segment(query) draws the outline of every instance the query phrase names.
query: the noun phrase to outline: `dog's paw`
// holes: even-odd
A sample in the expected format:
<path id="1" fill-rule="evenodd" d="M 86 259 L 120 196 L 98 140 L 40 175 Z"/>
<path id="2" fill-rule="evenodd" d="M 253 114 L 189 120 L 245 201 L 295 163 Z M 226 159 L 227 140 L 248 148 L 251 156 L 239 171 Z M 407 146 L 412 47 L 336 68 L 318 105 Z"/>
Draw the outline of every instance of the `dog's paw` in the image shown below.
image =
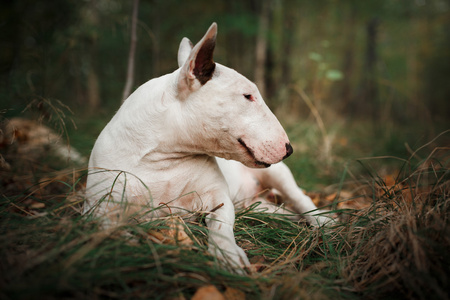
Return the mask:
<path id="1" fill-rule="evenodd" d="M 336 220 L 323 214 L 326 213 L 326 211 L 320 210 L 321 211 L 316 211 L 315 210 L 314 215 L 306 215 L 305 217 L 306 219 L 311 225 L 316 227 L 329 226 L 336 224 Z"/>
<path id="2" fill-rule="evenodd" d="M 236 245 L 237 244 L 232 245 L 228 245 L 224 247 L 219 248 L 219 247 L 210 243 L 209 252 L 216 257 L 225 264 L 229 265 L 235 273 L 242 274 L 246 274 L 245 269 L 250 269 L 250 263 L 243 249 Z"/>

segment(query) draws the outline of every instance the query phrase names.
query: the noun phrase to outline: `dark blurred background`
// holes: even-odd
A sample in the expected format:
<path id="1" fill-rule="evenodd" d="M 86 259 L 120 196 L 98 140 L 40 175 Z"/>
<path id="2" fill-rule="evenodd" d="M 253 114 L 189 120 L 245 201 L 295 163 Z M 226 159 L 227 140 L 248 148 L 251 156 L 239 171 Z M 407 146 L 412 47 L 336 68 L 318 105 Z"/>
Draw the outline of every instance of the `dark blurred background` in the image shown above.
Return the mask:
<path id="1" fill-rule="evenodd" d="M 177 49 L 182 36 L 189 37 L 195 44 L 214 20 L 219 29 L 215 60 L 235 69 L 257 83 L 268 104 L 285 124 L 299 124 L 304 120 L 325 128 L 321 135 L 328 135 L 336 123 L 342 128 L 367 127 L 370 132 L 390 132 L 396 128 L 407 128 L 409 136 L 431 137 L 449 128 L 450 104 L 450 0 L 326 0 L 320 1 L 298 0 L 241 1 L 233 0 L 140 0 L 138 9 L 136 65 L 133 89 L 150 79 L 177 69 Z M 53 101 L 69 107 L 83 131 L 88 131 L 91 126 L 95 137 L 120 104 L 126 79 L 133 1 L 104 0 L 4 0 L 0 4 L 1 13 L 0 24 L 0 93 L 2 118 L 11 117 L 31 111 L 38 111 L 41 115 L 50 114 L 44 104 Z M 83 121 L 97 119 L 99 124 L 83 126 Z"/>

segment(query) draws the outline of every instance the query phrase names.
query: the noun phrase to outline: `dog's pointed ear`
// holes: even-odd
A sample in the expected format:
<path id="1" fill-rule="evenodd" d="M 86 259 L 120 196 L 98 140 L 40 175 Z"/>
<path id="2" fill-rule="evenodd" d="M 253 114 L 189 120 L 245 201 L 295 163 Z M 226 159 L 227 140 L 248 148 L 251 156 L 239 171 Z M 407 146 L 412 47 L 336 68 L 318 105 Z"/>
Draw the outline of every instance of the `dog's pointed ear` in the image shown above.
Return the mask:
<path id="1" fill-rule="evenodd" d="M 178 89 L 180 94 L 184 94 L 188 92 L 196 89 L 205 84 L 213 75 L 215 68 L 215 64 L 213 58 L 213 54 L 215 46 L 217 31 L 217 24 L 213 23 L 200 41 L 193 47 L 183 65 L 181 68 L 178 80 Z M 178 54 L 178 62 L 180 63 L 185 54 L 187 46 L 183 39 L 180 45 L 180 50 Z M 197 80 L 200 84 L 200 86 L 196 82 Z"/>
<path id="2" fill-rule="evenodd" d="M 193 47 L 193 45 L 191 41 L 188 38 L 184 37 L 181 42 L 179 47 L 178 54 L 178 66 L 181 67 L 183 66 L 190 54 Z"/>

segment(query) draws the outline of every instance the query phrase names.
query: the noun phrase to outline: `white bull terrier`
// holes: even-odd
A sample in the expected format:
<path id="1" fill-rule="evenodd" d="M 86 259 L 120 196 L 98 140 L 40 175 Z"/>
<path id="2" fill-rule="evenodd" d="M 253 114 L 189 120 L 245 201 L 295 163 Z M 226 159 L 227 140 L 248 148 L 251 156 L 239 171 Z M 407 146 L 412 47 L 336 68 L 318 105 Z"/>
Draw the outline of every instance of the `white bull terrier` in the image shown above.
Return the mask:
<path id="1" fill-rule="evenodd" d="M 87 179 L 87 200 L 84 207 L 84 213 L 91 212 L 104 218 L 108 224 L 129 218 L 139 210 L 144 212 L 143 219 L 172 213 L 185 214 L 190 211 L 207 211 L 206 223 L 209 231 L 209 251 L 220 259 L 230 262 L 235 268 L 249 266 L 249 262 L 245 253 L 235 242 L 233 231 L 235 216 L 234 204 L 248 205 L 253 201 L 264 201 L 262 207 L 271 208 L 259 195 L 265 189 L 276 189 L 295 212 L 301 214 L 313 225 L 321 225 L 332 220 L 327 217 L 313 214 L 321 213 L 297 185 L 288 167 L 280 161 L 292 154 L 292 148 L 285 132 L 277 119 L 264 102 L 255 84 L 237 72 L 213 61 L 217 26 L 214 22 L 195 48 L 186 37 L 181 42 L 178 54 L 179 69 L 170 74 L 149 81 L 138 88 L 123 104 L 98 137 L 89 160 L 90 172 Z"/>

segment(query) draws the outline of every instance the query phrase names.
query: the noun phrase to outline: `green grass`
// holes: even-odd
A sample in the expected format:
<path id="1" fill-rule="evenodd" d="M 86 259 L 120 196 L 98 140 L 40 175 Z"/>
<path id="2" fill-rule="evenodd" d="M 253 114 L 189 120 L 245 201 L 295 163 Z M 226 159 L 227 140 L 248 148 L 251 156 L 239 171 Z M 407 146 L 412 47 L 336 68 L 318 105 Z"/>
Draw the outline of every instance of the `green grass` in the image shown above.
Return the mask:
<path id="1" fill-rule="evenodd" d="M 151 238 L 149 232 L 167 230 L 167 218 L 137 225 L 126 225 L 110 231 L 100 230 L 97 221 L 78 215 L 79 204 L 71 196 L 75 185 L 68 180 L 50 181 L 46 188 L 35 190 L 35 185 L 21 195 L 3 196 L 0 208 L 1 296 L 8 299 L 100 298 L 123 299 L 166 299 L 182 295 L 189 299 L 200 286 L 213 285 L 223 292 L 227 287 L 243 291 L 248 299 L 338 298 L 342 299 L 377 298 L 383 297 L 401 299 L 438 299 L 446 296 L 450 261 L 447 254 L 450 246 L 449 213 L 449 162 L 431 158 L 416 165 L 406 166 L 396 186 L 385 186 L 376 174 L 366 177 L 373 185 L 367 185 L 365 193 L 373 199 L 372 205 L 364 210 L 336 210 L 343 222 L 325 230 L 309 227 L 303 222 L 295 223 L 276 215 L 257 212 L 252 208 L 237 212 L 235 231 L 238 244 L 244 248 L 257 270 L 248 276 L 236 275 L 221 267 L 207 252 L 206 228 L 201 219 L 193 222 L 180 222 L 193 242 L 187 245 L 175 240 L 173 244 L 162 244 Z M 44 203 L 46 208 L 33 208 L 30 199 Z M 61 192 L 61 186 L 66 187 L 66 197 Z"/>
<path id="2" fill-rule="evenodd" d="M 329 228 L 313 228 L 302 222 L 292 222 L 278 215 L 260 213 L 252 207 L 236 213 L 235 234 L 237 242 L 247 253 L 254 269 L 248 276 L 237 275 L 223 267 L 207 251 L 207 229 L 202 218 L 190 222 L 178 221 L 192 242 L 188 243 L 172 238 L 163 244 L 155 233 L 164 234 L 175 219 L 168 218 L 106 230 L 101 229 L 98 220 L 79 215 L 83 199 L 76 196 L 75 191 L 82 189 L 86 170 L 58 170 L 56 160 L 49 166 L 42 157 L 32 160 L 18 159 L 17 153 L 7 151 L 2 154 L 12 167 L 1 171 L 2 191 L 0 202 L 0 299 L 175 299 L 189 299 L 202 286 L 213 285 L 222 292 L 230 288 L 240 291 L 248 299 L 448 299 L 450 234 L 450 186 L 449 149 L 444 147 L 447 132 L 407 158 L 378 158 L 351 160 L 346 152 L 350 142 L 356 155 L 367 152 L 352 141 L 341 142 L 342 129 L 336 129 L 330 161 L 320 151 L 320 141 L 313 126 L 305 125 L 290 129 L 293 144 L 307 144 L 288 161 L 300 183 L 305 182 L 308 189 L 326 189 L 338 192 L 351 189 L 354 197 L 362 197 L 371 204 L 364 209 L 334 208 L 340 222 Z M 93 134 L 85 129 L 103 126 L 103 121 L 97 120 L 92 124 L 82 124 L 78 133 L 70 132 L 71 141 L 90 149 Z M 384 181 L 387 170 L 395 172 L 396 180 L 394 186 Z M 349 201 L 344 196 L 335 201 Z"/>

